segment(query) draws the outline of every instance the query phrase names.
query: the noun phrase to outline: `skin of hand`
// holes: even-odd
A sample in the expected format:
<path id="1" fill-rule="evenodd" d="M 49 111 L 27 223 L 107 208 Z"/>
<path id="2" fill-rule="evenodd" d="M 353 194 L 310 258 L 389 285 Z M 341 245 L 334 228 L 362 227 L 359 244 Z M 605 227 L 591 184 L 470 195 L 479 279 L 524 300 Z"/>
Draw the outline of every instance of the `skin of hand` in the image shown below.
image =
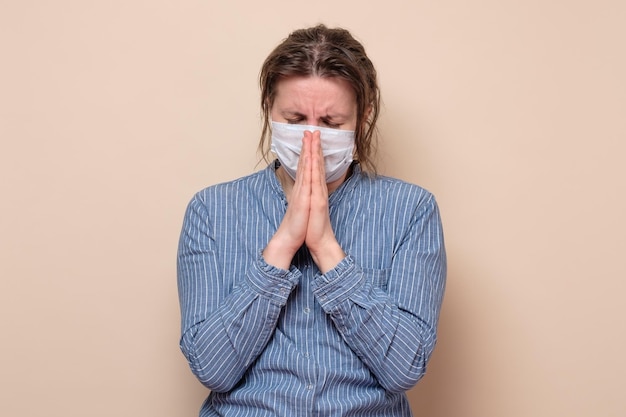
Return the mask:
<path id="1" fill-rule="evenodd" d="M 346 256 L 336 239 L 330 221 L 328 202 L 328 189 L 325 179 L 325 171 L 319 131 L 312 132 L 306 131 L 303 138 L 303 144 L 293 187 L 290 191 L 288 197 L 289 204 L 284 217 L 277 231 L 263 251 L 263 257 L 268 264 L 284 269 L 289 269 L 293 257 L 304 242 L 322 274 L 333 268 Z"/>
<path id="2" fill-rule="evenodd" d="M 328 189 L 325 179 L 325 168 L 320 136 L 320 131 L 315 131 L 312 136 L 311 141 L 311 194 L 308 226 L 305 241 L 314 261 L 322 273 L 324 273 L 333 268 L 346 256 L 336 239 L 330 220 L 328 201 L 329 196 Z"/>

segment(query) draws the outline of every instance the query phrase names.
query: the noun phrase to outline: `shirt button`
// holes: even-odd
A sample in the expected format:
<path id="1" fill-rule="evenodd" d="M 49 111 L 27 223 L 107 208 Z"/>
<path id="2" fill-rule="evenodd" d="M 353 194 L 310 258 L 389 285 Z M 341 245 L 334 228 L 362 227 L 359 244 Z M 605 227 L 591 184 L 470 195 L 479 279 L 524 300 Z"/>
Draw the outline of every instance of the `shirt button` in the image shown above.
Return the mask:
<path id="1" fill-rule="evenodd" d="M 310 312 L 310 308 L 307 307 L 303 309 L 303 311 L 305 314 L 309 314 Z"/>
<path id="2" fill-rule="evenodd" d="M 311 384 L 307 386 L 307 390 L 313 390 L 313 384 L 312 386 Z"/>

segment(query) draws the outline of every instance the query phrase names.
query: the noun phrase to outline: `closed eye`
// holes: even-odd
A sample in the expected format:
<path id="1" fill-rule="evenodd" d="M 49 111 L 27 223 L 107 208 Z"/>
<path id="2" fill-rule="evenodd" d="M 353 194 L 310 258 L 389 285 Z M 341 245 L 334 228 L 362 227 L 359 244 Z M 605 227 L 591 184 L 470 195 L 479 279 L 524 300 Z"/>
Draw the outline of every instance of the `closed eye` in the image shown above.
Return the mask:
<path id="1" fill-rule="evenodd" d="M 340 123 L 335 123 L 333 122 L 329 119 L 322 119 L 322 123 L 328 127 L 330 128 L 337 129 L 343 124 Z"/>

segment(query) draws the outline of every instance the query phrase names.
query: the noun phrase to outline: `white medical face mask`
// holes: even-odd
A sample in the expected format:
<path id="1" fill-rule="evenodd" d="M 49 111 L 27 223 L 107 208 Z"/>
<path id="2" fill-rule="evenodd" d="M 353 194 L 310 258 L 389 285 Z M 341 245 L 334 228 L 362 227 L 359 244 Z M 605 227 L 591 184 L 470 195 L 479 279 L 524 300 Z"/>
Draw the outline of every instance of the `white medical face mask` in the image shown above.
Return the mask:
<path id="1" fill-rule="evenodd" d="M 271 151 L 276 154 L 282 166 L 291 178 L 295 180 L 297 166 L 302 146 L 302 140 L 305 131 L 320 131 L 321 144 L 324 160 L 327 184 L 336 180 L 346 172 L 352 162 L 355 143 L 354 131 L 341 130 L 308 125 L 302 125 L 282 123 L 271 121 L 272 130 Z"/>

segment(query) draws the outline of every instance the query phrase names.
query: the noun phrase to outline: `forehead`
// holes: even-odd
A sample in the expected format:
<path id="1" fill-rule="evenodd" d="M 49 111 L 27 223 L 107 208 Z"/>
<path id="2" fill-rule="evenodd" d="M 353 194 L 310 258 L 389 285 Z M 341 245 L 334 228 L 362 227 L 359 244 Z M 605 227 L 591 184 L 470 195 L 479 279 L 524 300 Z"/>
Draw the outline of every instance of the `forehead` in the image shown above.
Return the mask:
<path id="1" fill-rule="evenodd" d="M 330 78 L 326 77 L 308 76 L 306 77 L 291 77 L 283 79 L 277 82 L 276 87 L 276 93 L 274 101 L 274 106 L 279 107 L 283 110 L 315 112 L 316 113 L 327 111 L 336 111 L 352 113 L 356 111 L 356 96 L 352 87 L 349 82 L 343 79 L 335 77 Z"/>

